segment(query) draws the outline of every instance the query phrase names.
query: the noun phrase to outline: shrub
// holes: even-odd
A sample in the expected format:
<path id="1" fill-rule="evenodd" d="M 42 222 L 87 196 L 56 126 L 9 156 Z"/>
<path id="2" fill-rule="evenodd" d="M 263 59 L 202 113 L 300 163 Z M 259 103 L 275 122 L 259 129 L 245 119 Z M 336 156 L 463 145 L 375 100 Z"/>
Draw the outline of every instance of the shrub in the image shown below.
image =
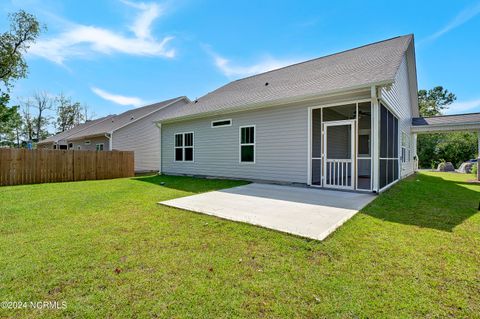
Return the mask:
<path id="1" fill-rule="evenodd" d="M 440 171 L 444 171 L 446 166 L 446 162 L 444 160 L 440 160 L 442 161 L 438 164 L 438 170 Z"/>
<path id="2" fill-rule="evenodd" d="M 472 167 L 471 173 L 475 175 L 476 176 L 477 176 L 478 168 L 478 163 L 479 162 L 475 163 Z"/>

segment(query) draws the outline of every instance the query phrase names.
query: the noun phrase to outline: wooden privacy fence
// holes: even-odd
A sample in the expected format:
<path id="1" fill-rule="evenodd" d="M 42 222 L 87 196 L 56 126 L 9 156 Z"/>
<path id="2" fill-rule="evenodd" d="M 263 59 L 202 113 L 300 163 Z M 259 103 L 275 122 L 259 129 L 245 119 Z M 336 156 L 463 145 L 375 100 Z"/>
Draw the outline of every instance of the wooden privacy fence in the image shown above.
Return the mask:
<path id="1" fill-rule="evenodd" d="M 56 150 L 38 149 L 34 150 L 20 149 L 0 149 L 0 186 L 12 185 L 89 180 L 117 178 L 134 176 L 134 153 L 130 151 L 98 151 L 70 150 Z"/>

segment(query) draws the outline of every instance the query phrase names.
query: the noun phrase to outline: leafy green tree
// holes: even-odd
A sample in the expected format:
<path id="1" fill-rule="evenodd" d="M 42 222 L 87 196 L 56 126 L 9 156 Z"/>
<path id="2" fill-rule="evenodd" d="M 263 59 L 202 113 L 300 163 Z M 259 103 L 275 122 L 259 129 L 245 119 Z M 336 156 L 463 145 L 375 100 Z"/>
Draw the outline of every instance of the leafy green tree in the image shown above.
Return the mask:
<path id="1" fill-rule="evenodd" d="M 477 155 L 477 137 L 476 133 L 466 132 L 454 132 L 450 133 L 420 134 L 417 139 L 417 151 L 420 168 L 436 168 L 441 161 L 451 162 L 457 167 L 466 160 L 473 158 Z M 418 95 L 420 116 L 432 116 L 441 115 L 443 111 L 456 100 L 456 96 L 441 86 L 437 86 L 429 90 L 419 90 Z"/>
<path id="2" fill-rule="evenodd" d="M 17 110 L 19 106 L 15 106 L 11 108 L 15 110 L 9 118 L 7 123 L 8 129 L 5 130 L 5 133 L 2 139 L 4 141 L 4 145 L 7 145 L 11 147 L 15 146 L 20 147 L 21 143 L 22 127 L 22 120 L 21 116 Z"/>
<path id="3" fill-rule="evenodd" d="M 0 114 L 0 140 L 3 145 L 13 146 L 14 144 L 19 145 L 19 141 L 20 135 L 17 135 L 17 129 L 21 127 L 21 117 L 18 111 L 19 106 L 15 106 L 8 108 L 7 106 Z"/>
<path id="4" fill-rule="evenodd" d="M 432 89 L 428 90 L 418 90 L 418 96 L 419 108 L 420 116 L 433 116 L 442 114 L 442 110 L 446 109 L 446 108 L 456 100 L 456 96 L 452 93 L 445 89 L 441 86 L 437 86 Z"/>
<path id="5" fill-rule="evenodd" d="M 62 92 L 55 100 L 57 105 L 56 109 L 57 117 L 55 125 L 58 132 L 62 132 L 71 128 L 80 123 L 85 121 L 85 117 L 83 112 L 83 108 L 79 102 L 72 102 L 71 98 L 65 96 Z"/>
<path id="6" fill-rule="evenodd" d="M 43 28 L 37 20 L 35 16 L 22 10 L 19 11 L 9 15 L 10 21 L 10 30 L 0 34 L 0 135 L 11 134 L 12 126 L 19 119 L 18 106 L 8 108 L 10 97 L 9 93 L 15 80 L 27 77 L 28 67 L 24 55 L 32 43 L 34 43 Z"/>
<path id="7" fill-rule="evenodd" d="M 419 135 L 417 141 L 417 150 L 419 161 L 419 166 L 422 168 L 436 168 L 441 161 L 451 162 L 457 167 L 459 167 L 461 163 L 469 159 L 476 158 L 477 154 L 477 137 L 476 133 L 470 132 L 452 132 L 450 133 L 440 133 Z"/>

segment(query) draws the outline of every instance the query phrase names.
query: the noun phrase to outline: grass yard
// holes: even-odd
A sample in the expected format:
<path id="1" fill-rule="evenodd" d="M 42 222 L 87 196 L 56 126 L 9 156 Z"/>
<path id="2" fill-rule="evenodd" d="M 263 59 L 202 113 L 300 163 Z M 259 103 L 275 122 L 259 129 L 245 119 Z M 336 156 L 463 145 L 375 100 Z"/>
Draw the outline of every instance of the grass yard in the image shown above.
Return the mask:
<path id="1" fill-rule="evenodd" d="M 472 176 L 444 173 L 422 173 L 404 180 L 382 195 L 322 243 L 269 230 L 157 205 L 158 201 L 242 184 L 234 181 L 221 181 L 174 177 L 142 177 L 127 179 L 5 187 L 0 187 L 0 301 L 66 301 L 66 310 L 0 309 L 0 317 L 142 318 L 146 317 L 205 318 L 262 317 L 272 318 L 287 317 L 334 317 L 345 318 L 424 317 L 428 318 L 449 317 L 480 318 L 480 215 L 477 210 L 480 198 L 480 186 L 465 183 Z"/>

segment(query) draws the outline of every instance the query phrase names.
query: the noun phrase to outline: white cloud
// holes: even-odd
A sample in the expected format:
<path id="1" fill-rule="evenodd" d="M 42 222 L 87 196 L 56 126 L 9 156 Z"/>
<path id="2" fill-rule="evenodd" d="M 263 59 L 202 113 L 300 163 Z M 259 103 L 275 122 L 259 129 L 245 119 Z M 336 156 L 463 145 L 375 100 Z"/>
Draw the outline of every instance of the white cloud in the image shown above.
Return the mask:
<path id="1" fill-rule="evenodd" d="M 280 68 L 289 65 L 293 64 L 298 62 L 298 60 L 286 59 L 277 59 L 270 57 L 266 57 L 262 59 L 258 62 L 250 65 L 240 65 L 232 63 L 231 61 L 209 50 L 209 52 L 212 56 L 214 60 L 215 65 L 222 73 L 228 77 L 242 77 L 261 73 Z"/>
<path id="2" fill-rule="evenodd" d="M 462 25 L 470 20 L 479 14 L 480 14 L 480 3 L 477 3 L 476 5 L 468 7 L 463 10 L 458 14 L 441 29 L 436 32 L 430 36 L 426 40 L 432 41 L 442 36 L 448 32 Z"/>
<path id="3" fill-rule="evenodd" d="M 139 10 L 140 12 L 130 28 L 136 36 L 127 36 L 111 30 L 99 27 L 70 23 L 65 23 L 65 31 L 54 37 L 39 41 L 31 47 L 29 53 L 49 60 L 62 65 L 66 59 L 75 57 L 86 58 L 90 57 L 97 53 L 104 54 L 121 53 L 133 55 L 148 56 L 159 56 L 169 58 L 175 57 L 175 50 L 166 48 L 168 43 L 174 38 L 170 36 L 165 37 L 161 40 L 154 39 L 151 35 L 151 29 L 153 21 L 160 15 L 161 10 L 159 5 L 154 3 L 133 3 L 122 1 L 126 4 Z"/>
<path id="4" fill-rule="evenodd" d="M 475 111 L 479 112 L 480 110 L 480 99 L 476 99 L 476 100 L 465 101 L 459 102 L 455 102 L 449 106 L 445 113 L 448 114 L 452 114 L 468 112 Z"/>
<path id="5" fill-rule="evenodd" d="M 158 3 L 143 3 L 145 2 L 136 3 L 124 0 L 120 1 L 129 6 L 140 10 L 140 12 L 130 28 L 138 38 L 151 38 L 151 26 L 154 21 L 163 13 L 163 10 Z"/>
<path id="6" fill-rule="evenodd" d="M 91 90 L 96 94 L 102 98 L 120 105 L 127 106 L 131 105 L 137 107 L 146 104 L 141 98 L 135 97 L 131 97 L 115 94 L 110 93 L 96 87 L 91 87 Z"/>

